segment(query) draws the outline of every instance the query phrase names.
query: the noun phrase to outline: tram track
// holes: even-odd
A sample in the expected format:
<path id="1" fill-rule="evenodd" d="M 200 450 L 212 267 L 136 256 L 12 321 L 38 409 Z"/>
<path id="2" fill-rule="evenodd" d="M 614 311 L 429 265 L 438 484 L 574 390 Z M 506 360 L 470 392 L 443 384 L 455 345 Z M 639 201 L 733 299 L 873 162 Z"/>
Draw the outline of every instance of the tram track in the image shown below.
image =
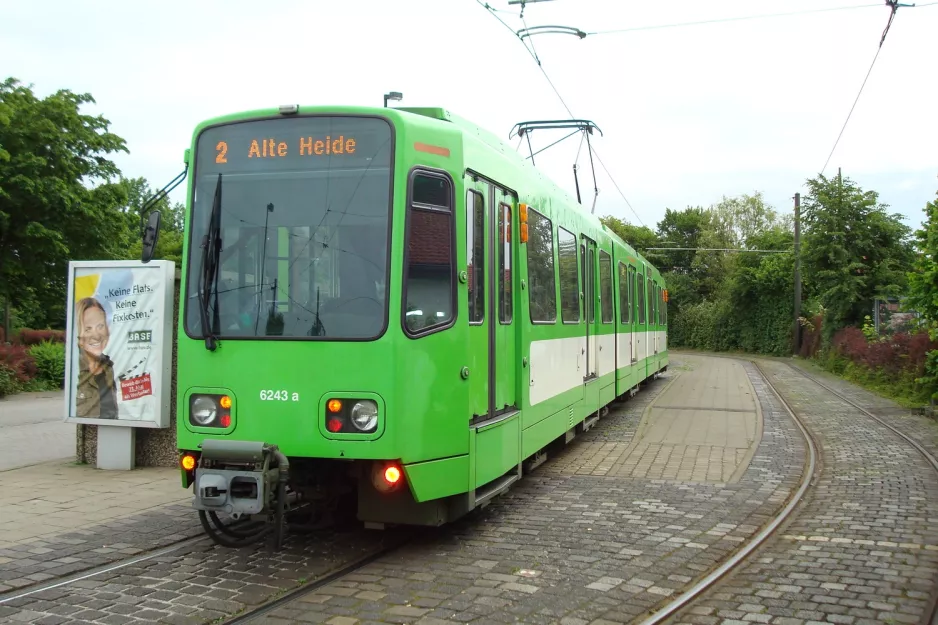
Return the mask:
<path id="1" fill-rule="evenodd" d="M 208 544 L 211 540 L 206 536 L 194 536 L 155 550 L 142 554 L 119 560 L 61 577 L 34 584 L 22 589 L 0 594 L 0 606 L 39 593 L 65 586 L 72 585 L 77 582 L 89 579 L 171 554 L 182 549 L 196 546 L 203 543 Z"/>
<path id="2" fill-rule="evenodd" d="M 918 442 L 902 431 L 871 412 L 844 394 L 826 384 L 819 379 L 800 368 L 786 362 L 787 366 L 803 377 L 814 383 L 836 397 L 887 428 L 915 448 L 928 464 L 932 466 L 938 477 L 938 459 Z M 919 625 L 932 625 L 938 623 L 938 588 L 937 586 L 930 596 L 928 606 L 921 620 Z"/>
<path id="3" fill-rule="evenodd" d="M 795 507 L 803 500 L 812 482 L 820 473 L 822 459 L 818 453 L 820 446 L 815 437 L 772 381 L 757 359 L 722 356 L 731 359 L 748 361 L 754 365 L 768 386 L 798 427 L 805 439 L 809 452 L 799 488 L 775 518 L 764 526 L 761 531 L 723 563 L 687 590 L 643 620 L 639 621 L 640 625 L 652 625 L 664 622 L 684 608 L 692 606 L 695 599 L 699 598 L 719 581 L 747 564 L 752 553 L 767 542 L 787 520 L 791 519 Z M 938 459 L 913 438 L 848 397 L 797 366 L 784 361 L 786 366 L 846 404 L 885 427 L 913 447 L 938 474 Z M 936 586 L 918 625 L 938 625 L 938 587 Z"/>
<path id="4" fill-rule="evenodd" d="M 218 622 L 224 625 L 239 625 L 252 622 L 297 599 L 337 581 L 362 569 L 371 563 L 396 551 L 407 544 L 413 539 L 413 535 L 407 535 L 403 539 L 374 551 L 286 592 L 248 611 L 233 616 Z"/>
<path id="5" fill-rule="evenodd" d="M 719 566 L 671 601 L 640 622 L 641 625 L 654 625 L 663 622 L 690 604 L 720 580 L 746 562 L 749 555 L 767 541 L 790 516 L 796 507 L 803 499 L 819 470 L 820 458 L 817 452 L 818 446 L 811 433 L 773 383 L 756 360 L 748 360 L 756 367 L 766 384 L 772 391 L 799 429 L 807 445 L 807 453 L 801 481 L 798 488 L 779 513 L 760 530 L 757 534 Z"/>
<path id="6" fill-rule="evenodd" d="M 304 595 L 315 591 L 356 572 L 373 562 L 394 552 L 412 542 L 416 534 L 405 530 L 386 543 L 350 558 L 339 560 L 336 565 L 317 573 L 307 580 L 299 580 L 294 587 L 277 592 L 271 589 L 271 596 L 254 605 L 211 621 L 215 624 L 249 623 Z M 207 534 L 188 538 L 158 549 L 32 585 L 26 588 L 0 594 L 0 606 L 15 606 L 19 600 L 27 600 L 48 591 L 62 590 L 80 592 L 80 583 L 101 578 L 106 579 L 119 571 L 165 557 L 183 559 L 195 549 L 203 547 L 233 552 L 238 550 L 217 546 Z"/>

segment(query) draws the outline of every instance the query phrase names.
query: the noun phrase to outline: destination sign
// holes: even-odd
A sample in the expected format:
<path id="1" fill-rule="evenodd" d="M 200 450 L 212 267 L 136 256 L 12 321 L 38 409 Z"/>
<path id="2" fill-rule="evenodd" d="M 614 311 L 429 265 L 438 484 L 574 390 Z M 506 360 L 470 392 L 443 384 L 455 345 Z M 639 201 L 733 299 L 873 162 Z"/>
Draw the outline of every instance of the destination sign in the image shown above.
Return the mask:
<path id="1" fill-rule="evenodd" d="M 346 117 L 290 117 L 279 119 L 267 119 L 228 124 L 210 128 L 201 133 L 198 144 L 198 166 L 203 172 L 252 171 L 299 167 L 316 169 L 337 167 L 341 161 L 345 167 L 382 167 L 390 164 L 391 148 L 391 127 L 382 119 Z"/>
<path id="2" fill-rule="evenodd" d="M 288 157 L 291 153 L 291 143 L 294 151 L 301 156 L 355 154 L 357 143 L 355 138 L 342 135 L 336 138 L 327 135 L 323 138 L 316 138 L 311 136 L 295 138 L 288 142 L 269 137 L 251 139 L 247 146 L 237 146 L 242 150 L 246 151 L 247 158 L 281 158 Z M 228 162 L 229 142 L 221 139 L 217 144 L 215 162 L 221 164 Z"/>

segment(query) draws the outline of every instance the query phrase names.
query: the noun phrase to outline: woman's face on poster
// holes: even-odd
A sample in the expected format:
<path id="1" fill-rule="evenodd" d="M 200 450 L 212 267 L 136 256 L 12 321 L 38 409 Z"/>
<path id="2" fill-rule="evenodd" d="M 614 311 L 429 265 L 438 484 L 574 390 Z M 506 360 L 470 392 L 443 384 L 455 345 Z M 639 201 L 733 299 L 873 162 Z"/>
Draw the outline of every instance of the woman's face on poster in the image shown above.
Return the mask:
<path id="1" fill-rule="evenodd" d="M 100 356 L 106 347 L 109 338 L 109 334 L 106 322 L 105 313 L 99 308 L 93 307 L 86 310 L 83 315 L 79 345 L 84 350 L 96 356 Z"/>

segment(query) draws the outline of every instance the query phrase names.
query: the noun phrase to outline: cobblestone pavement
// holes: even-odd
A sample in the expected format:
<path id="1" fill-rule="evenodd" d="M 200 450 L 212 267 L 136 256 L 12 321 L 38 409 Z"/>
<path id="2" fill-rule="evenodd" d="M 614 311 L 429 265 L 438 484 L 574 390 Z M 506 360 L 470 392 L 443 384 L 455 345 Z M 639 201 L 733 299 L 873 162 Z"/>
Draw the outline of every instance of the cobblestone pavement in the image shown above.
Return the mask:
<path id="1" fill-rule="evenodd" d="M 819 378 L 821 382 L 841 393 L 875 415 L 914 439 L 934 456 L 938 458 L 938 422 L 913 413 L 911 409 L 903 408 L 894 402 L 834 376 L 810 362 L 795 360 L 791 364 L 813 376 Z"/>
<path id="2" fill-rule="evenodd" d="M 821 466 L 819 478 L 790 523 L 775 538 L 751 555 L 751 562 L 727 577 L 669 622 L 696 624 L 762 622 L 777 625 L 796 625 L 819 622 L 858 625 L 893 623 L 918 623 L 938 577 L 938 480 L 931 466 L 903 439 L 805 378 L 782 362 L 763 362 L 764 369 L 813 434 L 820 448 Z M 904 431 L 929 434 L 933 428 L 924 418 L 897 418 Z M 889 402 L 870 402 L 855 390 L 851 393 L 879 417 Z M 841 381 L 838 390 L 851 388 Z"/>
<path id="3" fill-rule="evenodd" d="M 199 522 L 190 506 L 172 505 L 138 516 L 110 521 L 22 544 L 18 544 L 0 549 L 0 593 L 24 589 L 39 583 L 96 567 L 168 545 L 202 533 Z"/>
<path id="4" fill-rule="evenodd" d="M 797 486 L 803 467 L 805 446 L 796 427 L 767 393 L 753 365 L 741 365 L 758 394 L 763 420 L 763 437 L 740 481 L 731 484 L 573 474 L 563 461 L 597 454 L 597 445 L 629 443 L 647 405 L 668 385 L 668 378 L 653 382 L 636 397 L 615 408 L 588 433 L 577 438 L 566 451 L 527 476 L 508 493 L 451 526 L 418 532 L 420 538 L 335 583 L 286 604 L 257 622 L 404 623 L 478 622 L 483 623 L 516 622 L 579 624 L 628 621 L 663 601 L 712 569 L 750 537 L 782 507 Z M 191 547 L 114 572 L 0 605 L 0 619 L 52 624 L 67 623 L 206 622 L 250 608 L 301 582 L 339 567 L 393 539 L 393 533 L 355 531 L 348 534 L 289 538 L 285 551 L 269 555 L 260 547 L 238 551 L 208 545 Z M 672 358 L 672 366 L 688 363 L 687 371 L 669 371 L 669 378 L 708 366 L 706 358 Z"/>
<path id="5" fill-rule="evenodd" d="M 379 533 L 357 530 L 350 533 L 320 533 L 313 537 L 290 536 L 283 551 L 271 554 L 262 544 L 237 550 L 218 547 L 207 541 L 134 565 L 0 604 L 0 623 L 35 623 L 41 625 L 92 623 L 111 625 L 162 623 L 177 625 L 208 623 L 258 605 L 310 579 L 326 575 L 380 549 L 385 541 L 398 540 L 400 532 Z"/>
<path id="6" fill-rule="evenodd" d="M 482 512 L 454 525 L 448 532 L 413 543 L 343 579 L 304 596 L 266 615 L 259 623 L 311 622 L 344 625 L 375 623 L 558 623 L 565 625 L 607 625 L 632 621 L 707 573 L 770 520 L 797 487 L 805 461 L 805 445 L 798 430 L 767 392 L 759 374 L 749 362 L 740 365 L 757 391 L 763 416 L 763 437 L 748 468 L 736 484 L 605 476 L 603 462 L 610 448 L 630 444 L 646 405 L 662 390 L 668 380 L 657 381 L 574 442 L 563 455 L 547 463 Z M 705 368 L 714 362 L 701 357 L 672 357 L 672 369 L 682 361 L 693 367 Z"/>
<path id="7" fill-rule="evenodd" d="M 67 462 L 38 465 L 0 473 L 0 594 L 109 563 L 168 545 L 201 533 L 199 522 L 188 502 L 186 491 L 180 487 L 177 471 L 154 468 L 139 469 L 132 472 L 108 472 Z"/>

